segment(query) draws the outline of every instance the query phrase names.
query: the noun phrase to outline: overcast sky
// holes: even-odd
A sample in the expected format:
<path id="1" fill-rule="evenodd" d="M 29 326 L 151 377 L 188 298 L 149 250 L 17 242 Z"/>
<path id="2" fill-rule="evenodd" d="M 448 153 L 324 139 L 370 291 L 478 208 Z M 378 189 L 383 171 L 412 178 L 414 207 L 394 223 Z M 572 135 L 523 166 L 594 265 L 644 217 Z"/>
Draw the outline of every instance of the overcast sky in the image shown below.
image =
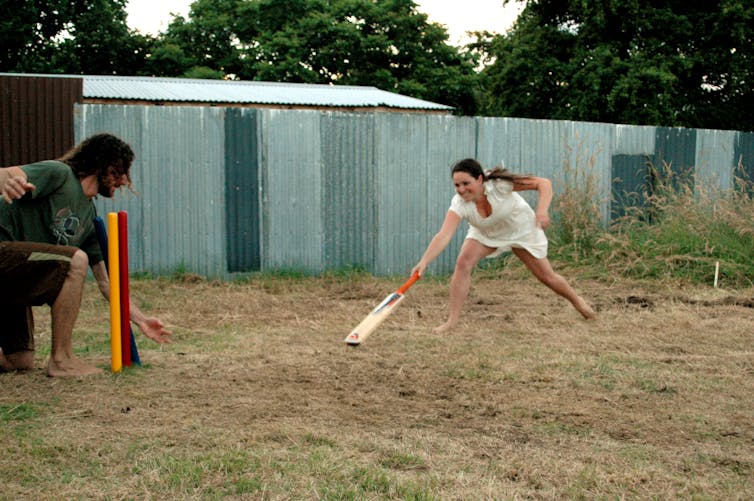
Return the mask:
<path id="1" fill-rule="evenodd" d="M 510 2 L 503 8 L 503 0 L 414 0 L 418 6 L 418 10 L 428 15 L 430 21 L 445 25 L 448 31 L 451 43 L 458 44 L 467 40 L 464 35 L 466 31 L 480 31 L 485 30 L 503 34 L 513 23 L 523 7 L 519 2 Z M 129 26 L 144 33 L 156 34 L 166 29 L 172 17 L 173 13 L 187 17 L 192 0 L 129 0 L 127 6 Z"/>

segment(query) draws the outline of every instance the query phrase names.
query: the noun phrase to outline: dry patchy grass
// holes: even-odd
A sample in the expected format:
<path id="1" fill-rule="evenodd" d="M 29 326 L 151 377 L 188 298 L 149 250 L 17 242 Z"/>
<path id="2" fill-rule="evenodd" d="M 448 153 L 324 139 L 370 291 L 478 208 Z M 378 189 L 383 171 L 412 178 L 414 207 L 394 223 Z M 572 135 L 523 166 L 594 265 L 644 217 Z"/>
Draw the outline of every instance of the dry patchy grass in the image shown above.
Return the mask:
<path id="1" fill-rule="evenodd" d="M 133 297 L 172 326 L 175 342 L 161 347 L 137 335 L 143 367 L 79 380 L 50 380 L 41 368 L 25 374 L 0 374 L 0 395 L 2 499 L 614 499 L 750 499 L 754 497 L 754 291 L 686 290 L 670 284 L 573 282 L 599 309 L 599 320 L 585 323 L 567 303 L 513 266 L 503 271 L 477 273 L 461 329 L 451 335 L 433 335 L 430 329 L 444 319 L 448 284 L 428 278 L 417 284 L 385 325 L 360 348 L 347 348 L 342 341 L 348 332 L 399 280 L 354 276 L 291 279 L 260 276 L 242 284 L 193 280 L 145 280 L 132 283 Z M 81 356 L 104 367 L 108 364 L 107 306 L 89 283 L 74 342 Z M 42 309 L 38 310 L 38 366 L 44 366 L 49 333 Z"/>

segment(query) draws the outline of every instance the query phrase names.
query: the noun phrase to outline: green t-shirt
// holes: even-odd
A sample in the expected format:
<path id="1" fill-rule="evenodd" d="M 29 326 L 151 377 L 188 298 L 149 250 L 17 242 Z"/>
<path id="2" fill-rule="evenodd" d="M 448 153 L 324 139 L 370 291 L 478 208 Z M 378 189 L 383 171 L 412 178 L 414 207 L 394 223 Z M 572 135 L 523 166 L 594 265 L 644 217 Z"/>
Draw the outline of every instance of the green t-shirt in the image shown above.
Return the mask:
<path id="1" fill-rule="evenodd" d="M 0 241 L 20 241 L 37 242 L 78 247 L 88 254 L 90 266 L 103 260 L 94 228 L 94 220 L 97 212 L 92 201 L 84 194 L 80 181 L 67 164 L 54 160 L 48 160 L 21 167 L 28 177 L 29 182 L 35 185 L 36 189 L 10 204 L 0 200 Z"/>

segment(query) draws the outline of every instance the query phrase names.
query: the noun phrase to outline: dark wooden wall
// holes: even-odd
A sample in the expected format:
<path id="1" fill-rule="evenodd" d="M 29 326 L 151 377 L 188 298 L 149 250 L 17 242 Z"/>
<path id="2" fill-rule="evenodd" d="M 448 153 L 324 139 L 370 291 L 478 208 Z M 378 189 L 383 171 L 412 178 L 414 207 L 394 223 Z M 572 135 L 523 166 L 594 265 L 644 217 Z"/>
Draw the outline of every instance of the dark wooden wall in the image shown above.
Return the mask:
<path id="1" fill-rule="evenodd" d="M 82 103 L 83 83 L 82 78 L 16 75 L 0 75 L 0 166 L 20 165 L 42 160 L 56 158 L 74 145 L 74 103 Z"/>

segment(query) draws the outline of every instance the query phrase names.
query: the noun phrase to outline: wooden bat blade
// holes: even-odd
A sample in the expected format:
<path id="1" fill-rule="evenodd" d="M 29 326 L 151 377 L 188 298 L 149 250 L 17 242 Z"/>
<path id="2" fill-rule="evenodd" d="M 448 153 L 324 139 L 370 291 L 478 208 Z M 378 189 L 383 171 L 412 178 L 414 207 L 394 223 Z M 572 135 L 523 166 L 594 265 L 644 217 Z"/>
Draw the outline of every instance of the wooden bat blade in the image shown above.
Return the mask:
<path id="1" fill-rule="evenodd" d="M 391 314 L 393 310 L 403 299 L 405 292 L 421 277 L 415 272 L 409 279 L 394 292 L 389 295 L 375 308 L 372 311 L 346 338 L 344 342 L 351 346 L 357 346 L 362 342 Z"/>
<path id="2" fill-rule="evenodd" d="M 362 321 L 344 340 L 348 344 L 352 346 L 358 345 L 377 329 L 382 322 L 388 317 L 399 303 L 403 300 L 405 296 L 397 291 L 389 295 L 375 308 Z"/>

